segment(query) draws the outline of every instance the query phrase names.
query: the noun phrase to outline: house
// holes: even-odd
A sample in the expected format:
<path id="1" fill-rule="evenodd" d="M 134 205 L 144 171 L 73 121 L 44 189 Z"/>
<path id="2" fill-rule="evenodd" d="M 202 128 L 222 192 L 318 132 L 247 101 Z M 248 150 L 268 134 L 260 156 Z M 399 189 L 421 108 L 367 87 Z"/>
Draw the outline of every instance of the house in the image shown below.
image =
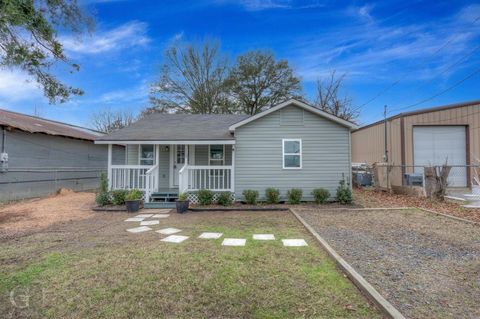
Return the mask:
<path id="1" fill-rule="evenodd" d="M 47 195 L 63 187 L 79 190 L 92 189 L 98 187 L 98 178 L 101 171 L 105 171 L 107 167 L 107 147 L 103 145 L 95 145 L 93 140 L 103 134 L 86 128 L 0 109 L 0 201 L 6 201 Z M 113 148 L 117 150 L 118 146 Z"/>
<path id="2" fill-rule="evenodd" d="M 97 144 L 108 144 L 110 151 L 115 143 L 126 145 L 124 156 L 117 158 L 109 151 L 109 180 L 111 189 L 123 189 L 138 188 L 145 192 L 145 202 L 169 201 L 180 192 L 187 192 L 191 200 L 196 201 L 195 192 L 201 189 L 209 189 L 215 192 L 231 192 L 237 200 L 242 200 L 244 190 L 249 189 L 257 190 L 262 198 L 267 187 L 279 188 L 282 196 L 291 188 L 302 188 L 305 200 L 312 199 L 311 192 L 314 188 L 325 187 L 334 195 L 339 182 L 344 177 L 348 182 L 351 176 L 350 133 L 357 126 L 303 102 L 291 99 L 254 116 L 239 115 L 153 114 L 127 127 L 96 139 Z"/>
<path id="3" fill-rule="evenodd" d="M 386 136 L 388 155 L 388 162 L 401 168 L 392 178 L 395 185 L 401 185 L 406 183 L 406 176 L 412 173 L 423 173 L 423 166 L 430 165 L 442 165 L 446 163 L 453 166 L 448 181 L 450 187 L 466 187 L 471 185 L 474 170 L 468 166 L 472 164 L 480 165 L 480 100 L 435 107 L 400 114 L 387 118 L 386 122 L 387 132 Z M 352 160 L 355 162 L 371 164 L 384 161 L 385 147 L 385 123 L 383 120 L 362 127 L 352 133 Z"/>

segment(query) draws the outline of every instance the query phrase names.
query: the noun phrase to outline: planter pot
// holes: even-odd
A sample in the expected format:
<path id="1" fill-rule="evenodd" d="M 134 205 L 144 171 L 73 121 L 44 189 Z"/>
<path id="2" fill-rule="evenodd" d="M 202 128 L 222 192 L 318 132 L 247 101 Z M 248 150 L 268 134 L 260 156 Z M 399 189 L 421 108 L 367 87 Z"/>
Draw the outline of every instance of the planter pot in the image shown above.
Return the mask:
<path id="1" fill-rule="evenodd" d="M 142 201 L 143 200 L 129 200 L 125 201 L 125 204 L 128 212 L 135 212 L 139 211 Z"/>
<path id="2" fill-rule="evenodd" d="M 177 213 L 184 213 L 188 210 L 189 206 L 189 202 L 188 200 L 186 201 L 176 201 L 176 207 Z"/>

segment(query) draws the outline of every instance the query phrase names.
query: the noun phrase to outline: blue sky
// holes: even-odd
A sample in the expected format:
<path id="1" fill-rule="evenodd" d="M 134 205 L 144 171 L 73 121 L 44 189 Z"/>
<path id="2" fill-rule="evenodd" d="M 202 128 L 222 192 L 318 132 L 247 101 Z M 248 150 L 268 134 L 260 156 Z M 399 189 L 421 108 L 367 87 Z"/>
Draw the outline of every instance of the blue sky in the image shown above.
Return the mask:
<path id="1" fill-rule="evenodd" d="M 325 76 L 332 70 L 348 73 L 344 91 L 352 98 L 355 105 L 363 105 L 359 123 L 365 124 L 382 117 L 383 105 L 387 104 L 393 112 L 479 99 L 480 70 L 480 4 L 464 1 L 392 1 L 366 2 L 359 1 L 217 0 L 183 1 L 147 1 L 83 0 L 82 4 L 95 13 L 96 28 L 93 34 L 79 38 L 66 34 L 60 34 L 68 56 L 81 65 L 81 71 L 72 75 L 61 66 L 55 71 L 63 81 L 84 89 L 85 95 L 60 105 L 49 105 L 33 82 L 25 82 L 25 76 L 19 71 L 0 70 L 0 107 L 30 114 L 36 109 L 40 116 L 81 125 L 88 126 L 92 113 L 105 108 L 137 111 L 147 106 L 149 85 L 158 76 L 164 50 L 174 41 L 196 41 L 207 37 L 221 41 L 221 48 L 232 60 L 240 53 L 254 49 L 267 49 L 273 51 L 277 58 L 287 59 L 302 81 L 305 95 L 313 100 L 316 79 Z M 428 102 L 406 108 L 446 90 L 449 90 Z"/>

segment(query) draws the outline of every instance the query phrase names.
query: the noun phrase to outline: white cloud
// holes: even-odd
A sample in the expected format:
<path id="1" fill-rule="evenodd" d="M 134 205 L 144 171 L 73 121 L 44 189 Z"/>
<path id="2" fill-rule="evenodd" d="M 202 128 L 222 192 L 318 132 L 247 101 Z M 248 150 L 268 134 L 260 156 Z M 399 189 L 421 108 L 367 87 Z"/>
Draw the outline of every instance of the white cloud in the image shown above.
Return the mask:
<path id="1" fill-rule="evenodd" d="M 4 69 L 0 69 L 0 97 L 5 103 L 9 103 L 18 101 L 27 100 L 38 99 L 42 94 L 41 90 L 37 86 L 35 82 L 30 79 L 27 75 L 19 71 L 12 71 Z"/>
<path id="2" fill-rule="evenodd" d="M 61 37 L 61 41 L 64 47 L 68 51 L 83 54 L 96 54 L 119 50 L 126 48 L 146 45 L 151 41 L 147 34 L 147 24 L 142 22 L 134 21 L 110 30 L 96 33 L 91 36 L 86 38 L 82 41 L 73 37 Z"/>

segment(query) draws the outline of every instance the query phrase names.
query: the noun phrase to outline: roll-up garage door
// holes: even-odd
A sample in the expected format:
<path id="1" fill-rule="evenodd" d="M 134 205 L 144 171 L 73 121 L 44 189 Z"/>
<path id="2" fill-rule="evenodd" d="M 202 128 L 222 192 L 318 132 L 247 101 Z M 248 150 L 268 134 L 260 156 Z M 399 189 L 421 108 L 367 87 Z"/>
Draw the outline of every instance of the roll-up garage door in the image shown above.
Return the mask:
<path id="1" fill-rule="evenodd" d="M 413 126 L 414 166 L 438 165 L 442 165 L 446 163 L 453 166 L 457 165 L 462 166 L 466 165 L 466 131 L 465 126 Z M 449 186 L 454 187 L 465 187 L 467 183 L 467 169 L 464 167 L 453 167 L 449 175 L 448 182 Z M 416 168 L 416 172 L 422 169 Z"/>

